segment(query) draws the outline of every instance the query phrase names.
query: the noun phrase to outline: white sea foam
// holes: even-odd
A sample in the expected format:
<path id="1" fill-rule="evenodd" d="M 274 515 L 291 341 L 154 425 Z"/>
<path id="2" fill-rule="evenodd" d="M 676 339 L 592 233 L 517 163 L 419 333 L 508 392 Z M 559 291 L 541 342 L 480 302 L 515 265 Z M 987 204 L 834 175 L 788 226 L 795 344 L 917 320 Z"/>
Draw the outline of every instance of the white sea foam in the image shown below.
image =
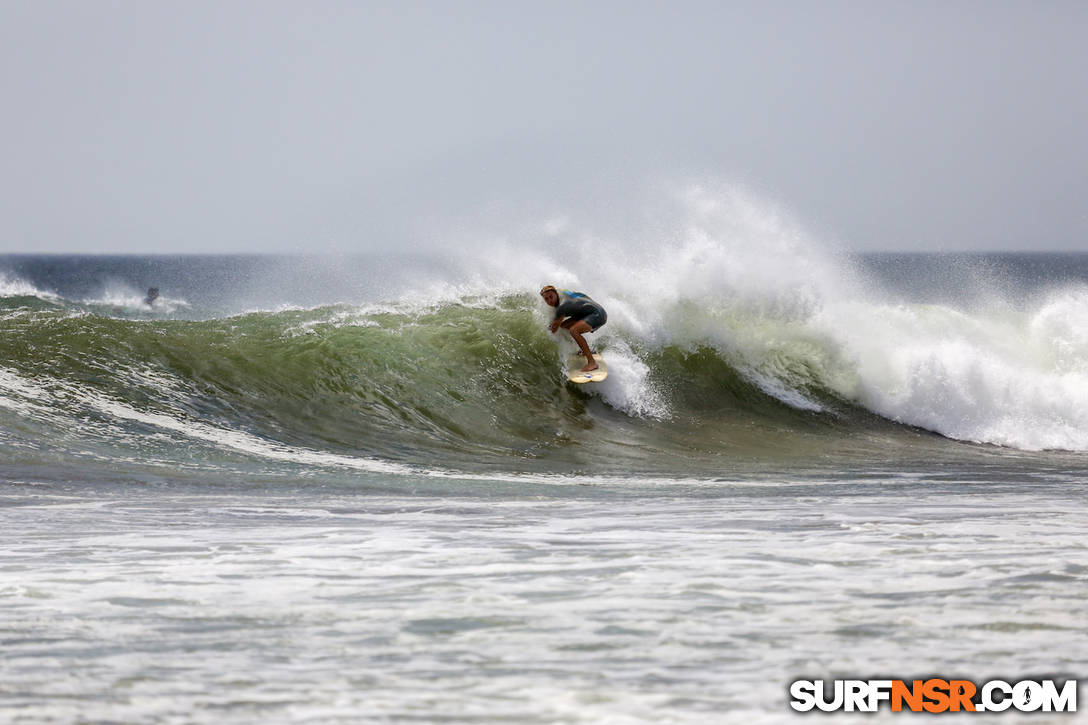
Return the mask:
<path id="1" fill-rule="evenodd" d="M 0 271 L 0 298 L 17 297 L 36 297 L 46 300 L 57 300 L 59 296 L 52 292 L 41 290 L 29 282 L 18 277 Z"/>
<path id="2" fill-rule="evenodd" d="M 231 487 L 214 495 L 179 492 L 168 487 L 47 491 L 4 490 L 0 516 L 0 602 L 6 634 L 0 718 L 6 721 L 188 723 L 443 721 L 454 713 L 467 720 L 582 725 L 609 723 L 806 722 L 787 707 L 788 682 L 806 676 L 963 672 L 979 680 L 1000 675 L 1077 671 L 1086 645 L 1082 543 L 1088 523 L 1057 483 L 1028 491 L 949 491 L 935 498 L 926 480 L 912 483 L 906 496 L 901 482 L 846 496 L 809 490 L 802 496 L 750 492 L 721 496 L 576 496 L 555 498 L 356 495 L 310 487 L 279 494 Z M 887 706 L 864 722 L 902 722 Z"/>
<path id="3" fill-rule="evenodd" d="M 1083 353 L 1085 317 L 1075 315 L 1079 300 L 1083 302 L 1084 292 L 1064 292 L 1045 300 L 1039 308 L 1018 314 L 961 311 L 944 306 L 840 304 L 827 311 L 820 321 L 842 348 L 842 363 L 852 365 L 853 378 L 838 390 L 892 420 L 923 427 L 957 439 L 1005 445 L 1028 450 L 1053 449 L 1088 450 L 1088 360 Z"/>
<path id="4" fill-rule="evenodd" d="M 146 301 L 147 294 L 146 290 L 139 290 L 124 282 L 112 280 L 106 283 L 101 293 L 95 296 L 83 300 L 83 304 L 96 307 L 107 307 L 122 310 L 128 313 L 136 312 L 141 313 L 173 314 L 181 309 L 190 307 L 189 303 L 184 299 L 161 295 L 149 305 Z"/>
<path id="5" fill-rule="evenodd" d="M 591 394 L 597 394 L 611 407 L 637 417 L 668 418 L 670 414 L 666 400 L 650 382 L 650 367 L 635 355 L 623 340 L 616 340 L 609 349 L 607 359 L 609 375 L 601 384 L 585 386 Z"/>
<path id="6" fill-rule="evenodd" d="M 634 349 L 711 347 L 754 385 L 788 405 L 808 411 L 822 408 L 807 391 L 815 385 L 895 421 L 919 426 L 953 438 L 1030 449 L 1088 449 L 1088 287 L 1055 290 L 1030 305 L 1010 302 L 981 278 L 962 281 L 974 300 L 985 298 L 995 303 L 986 308 L 946 301 L 941 304 L 898 303 L 809 234 L 784 211 L 733 185 L 687 186 L 647 212 L 641 230 L 610 234 L 568 218 L 549 218 L 536 229 L 486 236 L 483 244 L 461 244 L 473 283 L 457 292 L 536 290 L 543 283 L 584 290 L 608 308 L 609 324 L 593 336 L 609 357 L 613 385 L 600 391 L 603 400 L 633 415 L 668 416 L 667 397 L 654 390 L 651 377 Z"/>

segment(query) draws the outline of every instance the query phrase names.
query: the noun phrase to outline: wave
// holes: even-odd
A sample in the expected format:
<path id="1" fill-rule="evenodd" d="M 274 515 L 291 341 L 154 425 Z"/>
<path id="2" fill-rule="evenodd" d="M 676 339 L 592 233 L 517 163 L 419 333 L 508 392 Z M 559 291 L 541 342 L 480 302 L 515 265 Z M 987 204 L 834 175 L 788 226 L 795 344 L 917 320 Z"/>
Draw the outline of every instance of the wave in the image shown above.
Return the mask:
<path id="1" fill-rule="evenodd" d="M 599 343 L 612 372 L 605 384 L 587 389 L 565 383 L 561 363 L 565 352 L 546 331 L 544 312 L 532 295 L 505 296 L 485 302 L 477 298 L 425 307 L 333 308 L 258 313 L 209 321 L 113 319 L 49 308 L 3 320 L 0 407 L 58 430 L 140 445 L 159 438 L 169 450 L 203 445 L 267 459 L 351 467 L 366 471 L 435 470 L 523 470 L 536 460 L 568 467 L 606 458 L 619 468 L 702 457 L 709 466 L 723 454 L 760 456 L 799 446 L 827 449 L 874 433 L 895 436 L 895 421 L 955 438 L 1028 448 L 1084 449 L 1083 401 L 1088 376 L 1079 347 L 1085 340 L 1059 310 L 1088 300 L 1081 290 L 1052 300 L 1021 321 L 987 321 L 939 308 L 825 310 L 806 321 L 771 325 L 761 318 L 727 347 L 701 334 L 684 344 L 647 342 L 621 325 Z M 1027 352 L 1015 342 L 1025 329 L 1035 336 Z M 707 321 L 687 319 L 698 330 Z"/>
<path id="2" fill-rule="evenodd" d="M 40 289 L 31 283 L 15 275 L 0 272 L 0 299 L 19 298 L 34 298 L 45 301 L 57 300 L 60 296 L 50 291 Z"/>
<path id="3" fill-rule="evenodd" d="M 761 391 L 710 350 L 642 349 L 617 337 L 604 348 L 613 372 L 605 385 L 589 393 L 568 384 L 562 374 L 561 352 L 546 331 L 541 311 L 530 296 L 500 298 L 494 305 L 455 304 L 408 311 L 337 308 L 253 314 L 213 321 L 136 321 L 44 310 L 3 321 L 4 350 L 0 392 L 9 411 L 32 406 L 58 430 L 122 427 L 133 437 L 167 432 L 275 458 L 274 446 L 380 461 L 420 464 L 426 467 L 512 466 L 512 459 L 563 458 L 562 451 L 579 445 L 586 431 L 608 415 L 643 427 L 634 433 L 639 441 L 651 444 L 661 427 L 732 409 L 736 418 L 782 419 L 790 409 Z M 43 390 L 60 391 L 42 408 Z M 680 379 L 699 379 L 698 387 L 673 383 Z"/>
<path id="4" fill-rule="evenodd" d="M 124 285 L 93 299 L 68 300 L 16 279 L 0 285 L 0 406 L 53 432 L 79 430 L 86 439 L 121 437 L 136 447 L 166 435 L 173 450 L 188 450 L 186 440 L 275 460 L 353 461 L 361 470 L 395 468 L 519 470 L 537 465 L 593 470 L 702 465 L 711 470 L 729 456 L 819 456 L 821 451 L 863 448 L 872 458 L 897 445 L 941 446 L 937 437 L 1025 450 L 1088 451 L 1088 285 L 1075 281 L 1037 288 L 1030 300 L 1009 301 L 998 296 L 918 301 L 891 294 L 851 258 L 828 252 L 783 212 L 736 192 L 694 187 L 673 198 L 676 208 L 646 212 L 654 220 L 616 238 L 558 218 L 493 237 L 477 231 L 472 244 L 451 240 L 466 253 L 442 263 L 430 260 L 427 275 L 387 262 L 380 269 L 405 274 L 393 299 L 305 307 L 284 298 L 278 309 L 180 319 L 191 310 L 180 295 L 156 315 L 128 304 L 139 295 Z M 598 387 L 566 384 L 561 365 L 570 344 L 546 333 L 547 312 L 534 292 L 544 283 L 583 289 L 607 307 L 610 321 L 592 340 L 609 360 L 610 377 Z"/>

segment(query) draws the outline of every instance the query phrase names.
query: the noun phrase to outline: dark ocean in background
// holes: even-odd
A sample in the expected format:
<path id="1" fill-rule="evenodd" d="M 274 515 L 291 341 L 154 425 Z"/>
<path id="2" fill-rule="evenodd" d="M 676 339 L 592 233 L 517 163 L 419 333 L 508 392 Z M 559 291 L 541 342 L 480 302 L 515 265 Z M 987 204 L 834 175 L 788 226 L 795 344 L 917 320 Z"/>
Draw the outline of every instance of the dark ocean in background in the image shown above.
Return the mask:
<path id="1" fill-rule="evenodd" d="M 480 253 L 327 257 L 229 256 L 0 256 L 0 718 L 8 722 L 778 722 L 790 719 L 787 684 L 798 677 L 1077 677 L 1088 663 L 1088 507 L 1088 254 L 851 255 L 823 252 L 769 218 L 738 229 L 698 216 L 665 242 L 614 244 L 600 238 L 493 240 Z M 609 361 L 610 378 L 599 386 L 573 386 L 561 374 L 569 342 L 547 334 L 548 312 L 535 291 L 547 283 L 584 290 L 607 307 L 610 321 L 592 340 Z M 1030 722 L 1072 722 L 1042 714 Z"/>

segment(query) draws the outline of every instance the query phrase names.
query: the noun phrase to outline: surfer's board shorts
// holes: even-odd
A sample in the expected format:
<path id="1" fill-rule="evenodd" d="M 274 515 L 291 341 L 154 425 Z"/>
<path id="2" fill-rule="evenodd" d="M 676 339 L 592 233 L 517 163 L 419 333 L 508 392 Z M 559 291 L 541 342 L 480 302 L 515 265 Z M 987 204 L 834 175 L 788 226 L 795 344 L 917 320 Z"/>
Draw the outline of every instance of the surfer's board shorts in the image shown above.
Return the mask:
<path id="1" fill-rule="evenodd" d="M 607 315 L 604 309 L 593 305 L 587 305 L 584 309 L 572 314 L 571 317 L 576 320 L 582 320 L 589 324 L 591 328 L 590 332 L 594 332 L 607 322 Z"/>
<path id="2" fill-rule="evenodd" d="M 603 308 L 595 308 L 590 314 L 583 318 L 586 323 L 589 324 L 594 332 L 607 322 L 607 315 Z"/>

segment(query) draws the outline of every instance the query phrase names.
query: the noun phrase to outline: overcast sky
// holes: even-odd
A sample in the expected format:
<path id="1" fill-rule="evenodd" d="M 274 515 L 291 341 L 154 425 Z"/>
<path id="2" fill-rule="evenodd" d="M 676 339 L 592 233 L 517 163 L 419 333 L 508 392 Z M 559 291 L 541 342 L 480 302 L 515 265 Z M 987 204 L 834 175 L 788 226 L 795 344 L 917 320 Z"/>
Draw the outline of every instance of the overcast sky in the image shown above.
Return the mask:
<path id="1" fill-rule="evenodd" d="M 420 245 L 420 228 L 488 205 L 558 212 L 587 198 L 622 210 L 629 186 L 690 177 L 735 180 L 784 206 L 817 234 L 858 250 L 1088 249 L 1088 2 L 852 2 L 500 1 L 360 2 L 252 0 L 0 1 L 0 252 L 78 252 L 359 251 Z"/>

